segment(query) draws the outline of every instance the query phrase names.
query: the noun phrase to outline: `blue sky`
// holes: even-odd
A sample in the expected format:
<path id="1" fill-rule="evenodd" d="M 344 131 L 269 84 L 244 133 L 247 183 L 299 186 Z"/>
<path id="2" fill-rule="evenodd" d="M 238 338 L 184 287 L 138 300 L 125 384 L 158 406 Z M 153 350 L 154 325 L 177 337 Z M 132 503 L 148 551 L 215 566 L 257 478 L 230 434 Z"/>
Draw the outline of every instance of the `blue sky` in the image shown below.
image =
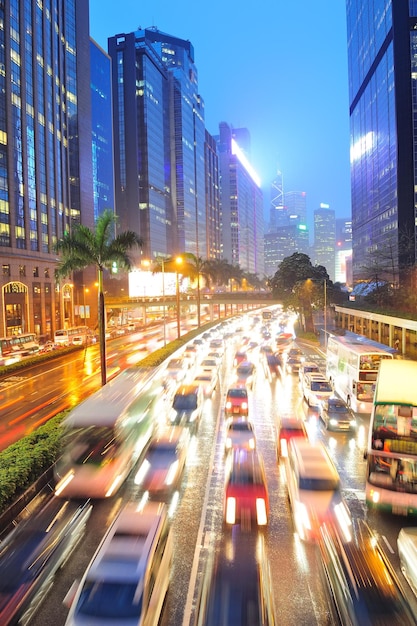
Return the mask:
<path id="1" fill-rule="evenodd" d="M 206 128 L 212 134 L 218 134 L 218 124 L 223 121 L 237 128 L 246 127 L 250 132 L 252 149 L 251 162 L 261 178 L 267 206 L 269 202 L 269 186 L 279 168 L 283 173 L 285 191 L 306 191 L 309 216 L 322 201 L 335 210 L 337 217 L 349 217 L 351 212 L 349 158 L 349 123 L 347 65 L 346 18 L 345 0 L 261 0 L 259 4 L 232 0 L 212 0 L 202 5 L 190 0 L 154 0 L 146 2 L 135 0 L 90 0 L 90 34 L 107 51 L 107 37 L 153 26 L 168 34 L 191 41 L 194 47 L 200 93 L 205 102 Z"/>

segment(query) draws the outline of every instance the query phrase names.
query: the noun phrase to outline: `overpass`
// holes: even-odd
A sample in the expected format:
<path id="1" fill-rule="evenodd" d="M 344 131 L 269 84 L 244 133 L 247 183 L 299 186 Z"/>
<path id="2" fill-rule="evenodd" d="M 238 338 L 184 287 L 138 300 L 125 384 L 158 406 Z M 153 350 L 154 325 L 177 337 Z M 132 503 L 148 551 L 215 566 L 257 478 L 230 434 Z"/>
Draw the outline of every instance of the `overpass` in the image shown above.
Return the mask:
<path id="1" fill-rule="evenodd" d="M 211 321 L 217 319 L 229 317 L 268 306 L 279 304 L 277 300 L 273 299 L 270 292 L 249 292 L 232 292 L 201 294 L 200 301 L 200 310 L 206 314 Z M 106 318 L 116 315 L 120 316 L 123 321 L 127 321 L 133 311 L 140 310 L 139 315 L 145 320 L 150 317 L 159 315 L 165 306 L 166 311 L 176 310 L 177 302 L 177 296 L 168 295 L 155 297 L 120 297 L 106 296 L 105 300 Z M 193 294 L 186 294 L 180 293 L 180 308 L 182 314 L 197 312 L 197 296 Z"/>

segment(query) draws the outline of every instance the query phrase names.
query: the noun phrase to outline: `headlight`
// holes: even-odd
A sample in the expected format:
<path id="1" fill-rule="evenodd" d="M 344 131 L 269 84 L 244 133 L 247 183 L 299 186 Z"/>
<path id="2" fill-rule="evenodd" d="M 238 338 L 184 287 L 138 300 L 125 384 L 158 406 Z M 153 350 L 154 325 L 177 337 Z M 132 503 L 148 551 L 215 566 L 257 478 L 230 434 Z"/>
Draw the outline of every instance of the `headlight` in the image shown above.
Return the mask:
<path id="1" fill-rule="evenodd" d="M 350 425 L 350 427 L 355 428 L 357 427 L 357 424 L 356 419 L 351 419 L 349 423 Z"/>
<path id="2" fill-rule="evenodd" d="M 168 471 L 167 476 L 165 482 L 167 485 L 171 485 L 174 481 L 176 477 L 178 471 L 179 465 L 179 461 L 177 460 L 173 463 L 172 463 Z"/>
<path id="3" fill-rule="evenodd" d="M 297 531 L 301 539 L 305 539 L 307 534 L 307 533 L 311 531 L 311 522 L 310 517 L 308 513 L 307 507 L 301 502 L 297 501 L 295 504 L 294 518 Z"/>
<path id="4" fill-rule="evenodd" d="M 135 477 L 134 481 L 136 485 L 140 485 L 143 481 L 145 477 L 151 466 L 151 465 L 147 459 L 145 459 L 139 469 Z"/>
<path id="5" fill-rule="evenodd" d="M 244 411 L 245 410 L 248 408 L 248 403 L 246 402 L 242 402 L 241 407 Z"/>
<path id="6" fill-rule="evenodd" d="M 227 401 L 225 407 L 226 405 L 226 409 L 231 409 L 232 407 L 232 403 L 231 401 Z"/>
<path id="7" fill-rule="evenodd" d="M 254 438 L 250 438 L 248 444 L 250 449 L 255 449 L 255 440 Z"/>
<path id="8" fill-rule="evenodd" d="M 232 447 L 232 441 L 230 437 L 228 437 L 226 439 L 225 446 L 228 450 L 229 449 Z"/>
<path id="9" fill-rule="evenodd" d="M 329 420 L 329 424 L 332 426 L 337 426 L 338 424 L 338 420 L 334 418 L 332 418 Z"/>

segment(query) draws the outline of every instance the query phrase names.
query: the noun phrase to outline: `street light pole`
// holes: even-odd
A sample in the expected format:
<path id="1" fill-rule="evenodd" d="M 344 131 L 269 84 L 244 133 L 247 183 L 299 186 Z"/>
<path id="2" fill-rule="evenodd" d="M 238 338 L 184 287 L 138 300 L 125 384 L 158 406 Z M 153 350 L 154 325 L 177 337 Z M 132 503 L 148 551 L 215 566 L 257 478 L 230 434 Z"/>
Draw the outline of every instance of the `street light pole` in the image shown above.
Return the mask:
<path id="1" fill-rule="evenodd" d="M 163 334 L 164 348 L 166 345 L 166 311 L 165 290 L 165 277 L 164 264 L 164 260 L 165 259 L 161 258 L 162 278 L 162 287 L 163 309 Z"/>
<path id="2" fill-rule="evenodd" d="M 177 319 L 177 338 L 179 339 L 181 336 L 181 327 L 180 320 L 181 322 L 180 316 L 181 318 L 180 307 L 180 296 L 179 277 L 179 273 L 177 268 L 176 273 L 176 297 Z M 177 257 L 175 260 L 177 264 L 181 264 L 183 260 L 181 257 Z"/>
<path id="3" fill-rule="evenodd" d="M 327 347 L 327 280 L 325 277 L 324 282 L 324 346 Z"/>

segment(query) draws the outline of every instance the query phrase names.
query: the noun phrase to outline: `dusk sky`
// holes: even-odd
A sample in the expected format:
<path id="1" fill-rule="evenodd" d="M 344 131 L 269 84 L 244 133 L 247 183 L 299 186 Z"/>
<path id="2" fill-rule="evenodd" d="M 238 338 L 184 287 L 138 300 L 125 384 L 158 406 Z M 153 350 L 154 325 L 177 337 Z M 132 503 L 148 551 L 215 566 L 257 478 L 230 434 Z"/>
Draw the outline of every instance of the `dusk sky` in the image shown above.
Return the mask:
<path id="1" fill-rule="evenodd" d="M 93 39 L 107 52 L 107 37 L 153 26 L 165 33 L 191 42 L 194 48 L 200 93 L 205 103 L 205 120 L 207 130 L 214 135 L 218 133 L 219 123 L 224 121 L 236 128 L 245 127 L 250 131 L 252 149 L 251 162 L 261 179 L 267 208 L 270 200 L 270 184 L 279 168 L 283 174 L 285 191 L 306 191 L 310 226 L 312 213 L 322 201 L 335 210 L 337 217 L 349 217 L 351 213 L 349 157 L 349 118 L 347 64 L 346 13 L 344 0 L 297 0 L 263 0 L 259 3 L 242 3 L 235 0 L 213 0 L 203 5 L 190 0 L 154 0 L 146 2 L 135 0 L 90 0 L 90 32 Z"/>

